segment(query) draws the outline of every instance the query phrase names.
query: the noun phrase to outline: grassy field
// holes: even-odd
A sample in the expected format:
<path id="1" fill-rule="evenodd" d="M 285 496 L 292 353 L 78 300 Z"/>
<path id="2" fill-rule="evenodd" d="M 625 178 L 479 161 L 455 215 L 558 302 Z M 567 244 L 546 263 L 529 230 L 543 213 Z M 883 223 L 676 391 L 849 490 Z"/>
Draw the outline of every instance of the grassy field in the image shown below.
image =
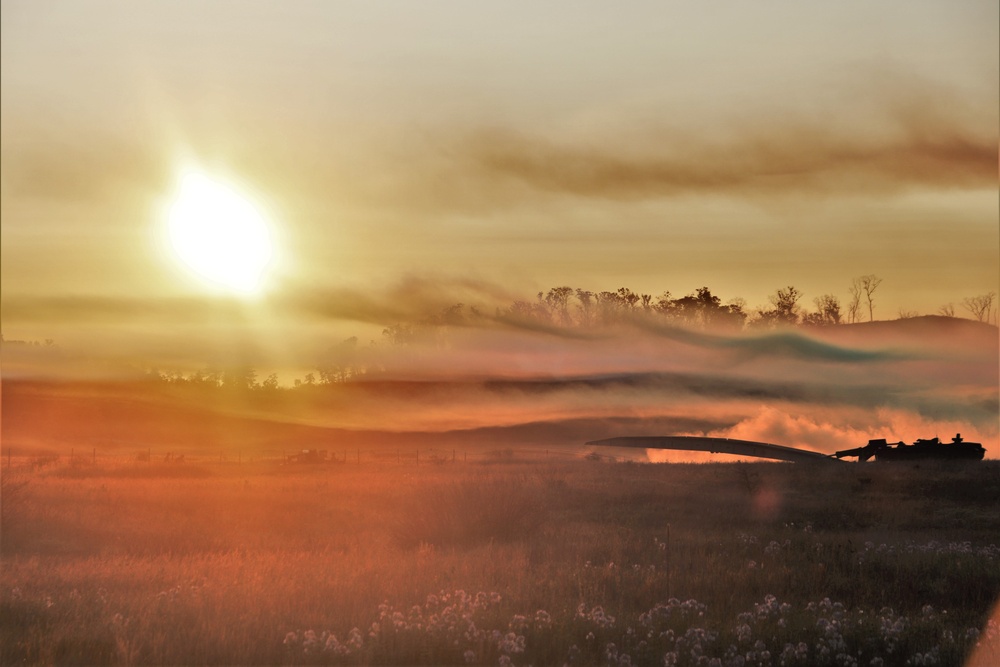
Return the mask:
<path id="1" fill-rule="evenodd" d="M 0 640 L 1 664 L 219 664 L 766 665 L 873 665 L 962 664 L 979 644 L 981 664 L 1000 664 L 995 623 L 988 618 L 1000 594 L 1000 463 L 938 469 L 931 466 L 756 464 L 657 465 L 571 459 L 521 460 L 514 456 L 490 462 L 337 464 L 102 462 L 4 460 Z"/>

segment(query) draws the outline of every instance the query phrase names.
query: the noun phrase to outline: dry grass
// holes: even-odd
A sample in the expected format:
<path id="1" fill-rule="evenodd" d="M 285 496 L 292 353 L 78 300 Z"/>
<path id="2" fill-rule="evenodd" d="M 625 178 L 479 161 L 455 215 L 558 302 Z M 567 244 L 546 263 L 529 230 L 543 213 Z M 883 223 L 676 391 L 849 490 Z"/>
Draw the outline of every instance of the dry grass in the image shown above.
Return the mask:
<path id="1" fill-rule="evenodd" d="M 908 619 L 909 634 L 884 664 L 900 664 L 929 649 L 919 642 L 928 629 L 959 634 L 983 625 L 1000 585 L 1000 523 L 1000 467 L 995 463 L 941 470 L 873 465 L 813 467 L 779 464 L 646 465 L 578 461 L 514 463 L 292 466 L 216 464 L 87 466 L 56 464 L 14 475 L 4 470 L 0 643 L 2 664 L 263 664 L 340 661 L 377 664 L 461 662 L 467 658 L 426 623 L 369 633 L 383 603 L 409 614 L 415 604 L 431 616 L 427 595 L 459 590 L 500 594 L 493 605 L 467 608 L 469 617 L 525 638 L 525 649 L 477 636 L 467 640 L 475 662 L 562 663 L 576 644 L 578 665 L 608 661 L 607 642 L 629 650 L 638 664 L 661 664 L 670 646 L 648 643 L 641 651 L 625 629 L 641 629 L 640 616 L 674 597 L 707 605 L 700 624 L 729 638 L 740 617 L 771 595 L 791 607 L 789 621 L 814 650 L 806 664 L 815 663 L 815 614 L 807 605 L 829 597 L 855 615 L 887 608 Z M 346 654 L 311 649 L 304 630 L 331 631 L 345 644 L 352 627 L 364 630 L 365 648 Z M 960 638 L 947 646 L 931 635 L 940 662 L 958 662 L 974 644 Z M 511 620 L 545 610 L 554 621 L 544 628 Z M 620 621 L 613 627 L 598 626 L 590 613 L 598 605 Z M 770 620 L 755 621 L 754 632 L 785 637 Z"/>

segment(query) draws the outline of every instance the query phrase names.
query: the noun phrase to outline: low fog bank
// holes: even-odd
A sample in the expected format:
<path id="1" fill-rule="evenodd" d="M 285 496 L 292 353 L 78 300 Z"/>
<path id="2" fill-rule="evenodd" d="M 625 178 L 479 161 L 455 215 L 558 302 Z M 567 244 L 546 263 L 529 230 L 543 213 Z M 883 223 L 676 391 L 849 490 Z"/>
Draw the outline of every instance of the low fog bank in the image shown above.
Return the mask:
<path id="1" fill-rule="evenodd" d="M 326 346 L 311 373 L 293 383 L 281 383 L 248 366 L 184 373 L 132 368 L 131 374 L 73 375 L 86 365 L 99 366 L 99 358 L 53 346 L 4 343 L 3 436 L 4 446 L 41 447 L 89 443 L 102 447 L 136 448 L 148 443 L 185 449 L 243 447 L 274 451 L 302 446 L 535 447 L 579 447 L 586 441 L 608 437 L 644 435 L 707 435 L 760 441 L 829 453 L 881 437 L 892 441 L 956 435 L 985 444 L 990 458 L 999 456 L 998 334 L 995 326 L 953 318 L 931 317 L 864 324 L 733 333 L 674 327 L 642 319 L 565 334 L 512 321 L 473 326 L 458 324 L 399 330 L 376 346 L 349 340 Z"/>

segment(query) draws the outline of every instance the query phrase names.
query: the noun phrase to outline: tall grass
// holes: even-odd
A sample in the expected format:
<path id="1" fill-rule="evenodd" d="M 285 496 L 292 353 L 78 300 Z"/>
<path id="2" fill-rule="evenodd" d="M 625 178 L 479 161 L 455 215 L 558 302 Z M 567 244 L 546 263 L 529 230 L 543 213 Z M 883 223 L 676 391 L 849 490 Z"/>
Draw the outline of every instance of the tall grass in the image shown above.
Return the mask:
<path id="1" fill-rule="evenodd" d="M 560 462 L 417 466 L 392 463 L 311 467 L 222 464 L 75 466 L 57 464 L 3 480 L 23 480 L 4 501 L 0 609 L 0 664 L 275 664 L 279 663 L 420 664 L 665 664 L 715 664 L 803 664 L 916 664 L 916 660 L 957 665 L 985 635 L 987 615 L 1000 594 L 1000 470 L 996 463 L 943 469 L 847 465 L 816 468 L 786 464 L 645 465 L 568 461 Z"/>

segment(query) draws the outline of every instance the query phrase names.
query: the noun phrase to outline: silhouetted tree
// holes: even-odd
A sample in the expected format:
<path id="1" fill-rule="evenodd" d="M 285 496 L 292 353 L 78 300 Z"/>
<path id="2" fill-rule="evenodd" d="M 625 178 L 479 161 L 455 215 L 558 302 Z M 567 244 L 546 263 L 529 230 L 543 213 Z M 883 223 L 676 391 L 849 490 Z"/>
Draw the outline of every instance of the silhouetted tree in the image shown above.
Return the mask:
<path id="1" fill-rule="evenodd" d="M 565 326 L 572 324 L 572 318 L 569 311 L 569 300 L 573 294 L 573 288 L 568 286 L 551 288 L 546 295 L 544 300 L 554 314 L 559 323 Z"/>
<path id="2" fill-rule="evenodd" d="M 774 307 L 774 319 L 780 323 L 794 324 L 798 322 L 799 318 L 799 309 L 798 302 L 803 294 L 793 286 L 789 286 L 783 289 L 778 289 L 776 293 L 769 298 Z"/>
<path id="3" fill-rule="evenodd" d="M 951 302 L 940 307 L 937 311 L 939 315 L 946 317 L 955 317 L 955 311 L 954 306 Z"/>
<path id="4" fill-rule="evenodd" d="M 717 317 L 717 323 L 727 328 L 740 329 L 745 325 L 748 316 L 746 310 L 746 303 L 744 299 L 737 297 L 730 300 L 726 305 L 721 308 Z"/>
<path id="5" fill-rule="evenodd" d="M 655 304 L 653 307 L 656 312 L 665 315 L 670 315 L 674 307 L 674 302 L 672 295 L 669 291 L 664 291 L 657 299 Z"/>
<path id="6" fill-rule="evenodd" d="M 382 336 L 391 343 L 395 345 L 409 345 L 415 342 L 417 335 L 413 326 L 408 324 L 398 323 L 383 329 Z"/>
<path id="7" fill-rule="evenodd" d="M 989 293 L 973 297 L 968 297 L 963 300 L 963 307 L 969 311 L 979 322 L 989 322 L 994 300 L 996 295 L 993 291 Z"/>
<path id="8" fill-rule="evenodd" d="M 720 299 L 712 294 L 707 287 L 702 287 L 692 293 L 674 300 L 671 305 L 670 310 L 671 315 L 689 324 L 703 327 L 708 325 L 712 322 L 721 303 Z"/>
<path id="9" fill-rule="evenodd" d="M 655 311 L 680 320 L 690 325 L 706 328 L 722 326 L 729 327 L 742 327 L 746 319 L 745 302 L 741 299 L 734 299 L 723 306 L 720 298 L 712 294 L 709 288 L 703 286 L 692 293 L 677 299 L 670 299 L 670 292 L 665 292 L 658 299 L 654 307 Z"/>
<path id="10" fill-rule="evenodd" d="M 580 323 L 585 326 L 590 326 L 593 322 L 593 315 L 595 299 L 594 293 L 588 290 L 577 288 L 576 294 L 580 316 Z"/>
<path id="11" fill-rule="evenodd" d="M 625 309 L 630 311 L 634 309 L 641 300 L 641 295 L 636 294 L 626 287 L 620 287 L 617 292 L 620 302 L 624 305 Z"/>
<path id="12" fill-rule="evenodd" d="M 532 302 L 520 300 L 516 301 L 508 308 L 497 311 L 498 316 L 504 316 L 526 321 L 551 322 L 551 317 L 547 306 L 544 302 L 544 293 L 538 292 L 538 301 Z"/>
<path id="13" fill-rule="evenodd" d="M 427 325 L 438 326 L 460 326 L 466 323 L 466 319 L 463 303 L 456 303 L 425 319 L 422 322 Z"/>
<path id="14" fill-rule="evenodd" d="M 351 337 L 328 349 L 324 363 L 317 370 L 322 384 L 331 384 L 339 382 L 345 382 L 355 374 L 357 358 L 357 337 Z"/>
<path id="15" fill-rule="evenodd" d="M 851 297 L 847 309 L 848 321 L 855 324 L 858 320 L 860 307 L 860 303 L 862 290 L 857 277 L 852 282 L 849 292 Z"/>
<path id="16" fill-rule="evenodd" d="M 222 386 L 227 389 L 241 391 L 255 389 L 257 386 L 257 370 L 251 367 L 236 367 L 225 371 L 222 377 Z"/>
<path id="17" fill-rule="evenodd" d="M 855 280 L 855 284 L 864 292 L 869 308 L 870 321 L 874 321 L 873 316 L 873 294 L 881 283 L 882 279 L 873 274 L 869 274 L 860 277 Z"/>
<path id="18" fill-rule="evenodd" d="M 819 324 L 830 325 L 835 324 L 839 324 L 841 320 L 840 304 L 839 300 L 835 295 L 829 294 L 824 294 L 814 299 L 814 303 L 817 309 L 817 315 L 819 315 Z"/>
<path id="19" fill-rule="evenodd" d="M 603 291 L 595 294 L 598 316 L 603 324 L 611 324 L 617 322 L 620 318 L 627 306 L 619 292 Z"/>
<path id="20" fill-rule="evenodd" d="M 275 391 L 279 388 L 279 384 L 278 377 L 276 373 L 271 373 L 263 382 L 261 386 L 263 390 L 268 391 Z"/>

